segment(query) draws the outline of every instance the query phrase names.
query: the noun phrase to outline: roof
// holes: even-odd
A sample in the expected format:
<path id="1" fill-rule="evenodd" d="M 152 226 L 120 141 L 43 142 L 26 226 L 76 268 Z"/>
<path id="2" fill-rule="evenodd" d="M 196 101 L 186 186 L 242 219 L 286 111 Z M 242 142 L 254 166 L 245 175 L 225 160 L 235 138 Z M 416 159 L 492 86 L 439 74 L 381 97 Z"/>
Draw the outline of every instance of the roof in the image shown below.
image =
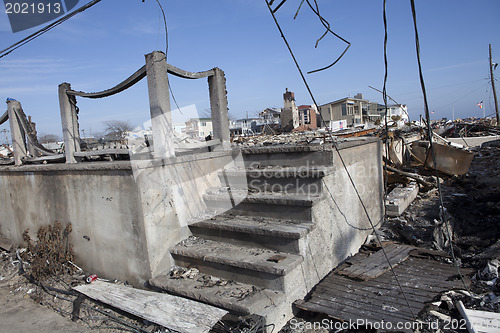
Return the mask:
<path id="1" fill-rule="evenodd" d="M 337 104 L 345 100 L 345 101 L 349 100 L 360 101 L 367 102 L 371 102 L 368 100 L 364 99 L 360 99 L 352 97 L 347 97 L 334 101 L 320 105 L 320 107 L 331 104 Z"/>
<path id="2" fill-rule="evenodd" d="M 310 109 L 311 107 L 311 105 L 302 105 L 298 106 L 299 111 L 300 110 L 305 109 Z"/>
<path id="3" fill-rule="evenodd" d="M 257 118 L 241 118 L 243 119 L 239 119 L 235 120 L 238 122 L 239 121 L 256 121 L 260 119 Z"/>
<path id="4" fill-rule="evenodd" d="M 189 119 L 185 122 L 196 121 L 212 121 L 212 119 L 210 118 L 191 118 Z"/>

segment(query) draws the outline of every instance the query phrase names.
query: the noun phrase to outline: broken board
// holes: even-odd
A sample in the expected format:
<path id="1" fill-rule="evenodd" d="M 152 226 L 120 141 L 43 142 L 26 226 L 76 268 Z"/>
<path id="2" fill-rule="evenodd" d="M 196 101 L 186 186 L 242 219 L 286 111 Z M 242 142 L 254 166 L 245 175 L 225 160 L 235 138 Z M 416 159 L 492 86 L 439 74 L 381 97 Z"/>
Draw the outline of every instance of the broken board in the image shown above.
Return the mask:
<path id="1" fill-rule="evenodd" d="M 468 324 L 467 328 L 469 332 L 486 333 L 500 333 L 500 313 L 496 313 L 492 312 L 475 310 L 465 308 L 462 302 L 460 300 L 457 305 L 459 311 L 463 317 L 467 320 Z"/>
<path id="2" fill-rule="evenodd" d="M 456 276 L 457 272 L 454 265 L 433 259 L 409 256 L 410 257 L 395 267 L 394 274 L 388 271 L 376 278 L 366 281 L 355 280 L 339 275 L 335 271 L 331 273 L 318 284 L 313 291 L 310 298 L 306 301 L 301 300 L 294 303 L 299 309 L 321 313 L 337 320 L 355 322 L 362 321 L 367 324 L 385 322 L 394 324 L 412 322 L 414 318 L 414 314 L 418 314 L 425 306 L 429 302 L 442 292 L 454 289 L 464 288 L 461 280 Z M 474 270 L 466 268 L 461 268 L 461 272 L 467 285 L 470 285 L 470 280 L 466 277 Z M 400 289 L 394 275 L 398 277 L 401 287 Z M 402 296 L 402 289 L 408 301 Z M 354 262 L 359 254 L 354 257 Z"/>
<path id="3" fill-rule="evenodd" d="M 179 332 L 194 333 L 208 332 L 223 316 L 227 314 L 227 311 L 208 305 L 176 296 L 118 285 L 97 280 L 89 284 L 72 288 L 88 297 L 110 305 L 159 325 Z"/>
<path id="4" fill-rule="evenodd" d="M 338 272 L 339 275 L 343 275 L 358 280 L 367 281 L 375 278 L 381 275 L 390 269 L 391 264 L 393 268 L 408 258 L 410 251 L 416 248 L 402 244 L 396 244 L 392 243 L 387 245 L 382 249 L 367 257 L 359 261 L 356 261 L 354 264 L 343 269 Z"/>

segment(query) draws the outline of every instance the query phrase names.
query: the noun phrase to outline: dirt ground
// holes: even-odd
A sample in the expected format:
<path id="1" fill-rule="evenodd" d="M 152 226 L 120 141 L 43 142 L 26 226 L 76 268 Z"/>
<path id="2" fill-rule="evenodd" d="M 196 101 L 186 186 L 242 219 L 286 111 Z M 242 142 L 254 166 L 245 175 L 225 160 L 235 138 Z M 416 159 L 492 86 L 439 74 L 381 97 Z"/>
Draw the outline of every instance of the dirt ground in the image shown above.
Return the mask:
<path id="1" fill-rule="evenodd" d="M 473 268 L 476 273 L 469 293 L 452 292 L 442 295 L 435 306 L 420 314 L 421 320 L 435 320 L 430 310 L 436 311 L 445 316 L 460 318 L 458 312 L 453 305 L 457 300 L 462 300 L 466 307 L 500 313 L 500 280 L 498 274 L 500 251 L 500 148 L 494 146 L 477 150 L 472 166 L 466 175 L 459 177 L 441 177 L 442 190 L 446 217 L 450 224 L 453 237 L 453 247 L 459 266 Z M 22 262 L 22 267 L 28 274 L 21 275 L 21 263 L 15 251 L 10 253 L 2 250 L 0 265 L 0 332 L 142 332 L 165 332 L 167 331 L 153 324 L 90 300 L 84 300 L 81 307 L 79 318 L 76 322 L 71 321 L 71 315 L 76 297 L 71 291 L 71 287 L 84 282 L 85 275 L 81 272 L 47 277 L 42 285 L 30 282 L 28 278 L 31 267 L 29 262 Z M 383 238 L 430 249 L 439 249 L 450 253 L 451 248 L 440 220 L 439 210 L 440 202 L 436 189 L 420 194 L 408 209 L 400 217 L 387 219 L 381 229 Z M 323 319 L 321 315 L 301 312 L 280 332 L 285 333 L 327 333 L 326 329 L 312 327 Z M 447 330 L 441 329 L 440 332 L 460 332 L 455 330 Z M 420 170 L 406 170 L 415 172 L 426 173 Z M 432 173 L 428 173 L 426 177 L 432 177 Z"/>

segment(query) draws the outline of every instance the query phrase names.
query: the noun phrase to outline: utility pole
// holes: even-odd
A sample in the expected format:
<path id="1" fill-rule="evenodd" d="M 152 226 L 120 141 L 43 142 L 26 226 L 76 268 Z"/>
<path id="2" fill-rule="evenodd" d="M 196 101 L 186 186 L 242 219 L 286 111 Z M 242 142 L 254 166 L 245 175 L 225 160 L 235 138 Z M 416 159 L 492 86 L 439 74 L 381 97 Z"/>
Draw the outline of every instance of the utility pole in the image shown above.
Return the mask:
<path id="1" fill-rule="evenodd" d="M 489 50 L 490 70 L 490 78 L 491 80 L 493 93 L 495 106 L 496 116 L 496 120 L 497 126 L 500 126 L 500 118 L 499 114 L 497 97 L 496 93 L 495 84 L 493 73 L 493 66 L 492 57 L 491 44 L 489 44 Z"/>

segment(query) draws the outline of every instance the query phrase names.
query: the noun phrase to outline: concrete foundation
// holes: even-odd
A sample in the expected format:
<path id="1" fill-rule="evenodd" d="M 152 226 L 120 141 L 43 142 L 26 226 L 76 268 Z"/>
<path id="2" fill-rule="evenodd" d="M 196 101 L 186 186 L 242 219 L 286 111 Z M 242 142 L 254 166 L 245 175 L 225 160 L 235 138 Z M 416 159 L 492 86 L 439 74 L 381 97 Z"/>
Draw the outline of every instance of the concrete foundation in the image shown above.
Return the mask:
<path id="1" fill-rule="evenodd" d="M 63 164 L 4 167 L 0 168 L 0 210 L 2 214 L 0 233 L 18 244 L 23 244 L 22 234 L 28 228 L 32 239 L 36 239 L 36 233 L 39 227 L 59 221 L 64 225 L 71 222 L 73 231 L 70 236 L 76 258 L 76 263 L 90 273 L 94 273 L 105 278 L 125 280 L 136 286 L 142 286 L 148 279 L 169 269 L 173 262 L 168 248 L 190 235 L 188 221 L 207 208 L 201 196 L 207 189 L 219 184 L 218 173 L 226 167 L 234 168 L 236 158 L 230 151 L 178 157 L 170 159 L 142 161 L 102 162 L 79 164 Z"/>

